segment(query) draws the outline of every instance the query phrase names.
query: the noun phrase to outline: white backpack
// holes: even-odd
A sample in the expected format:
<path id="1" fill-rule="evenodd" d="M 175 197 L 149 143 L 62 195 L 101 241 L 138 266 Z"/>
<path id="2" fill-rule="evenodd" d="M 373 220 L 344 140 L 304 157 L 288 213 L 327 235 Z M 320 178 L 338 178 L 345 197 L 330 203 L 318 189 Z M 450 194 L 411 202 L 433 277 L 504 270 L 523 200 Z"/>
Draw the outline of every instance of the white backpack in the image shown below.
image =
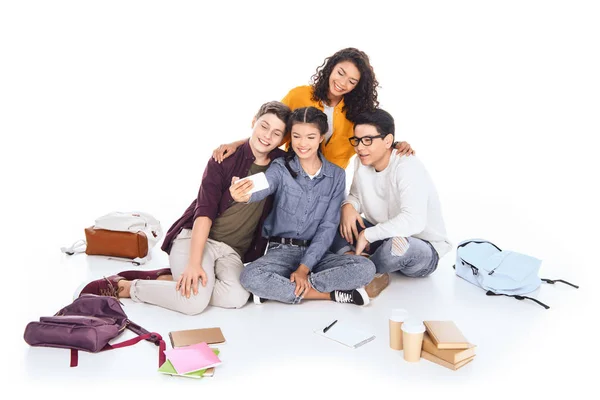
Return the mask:
<path id="1" fill-rule="evenodd" d="M 161 225 L 159 221 L 151 215 L 147 213 L 135 211 L 135 212 L 117 212 L 107 214 L 96 219 L 94 226 L 95 228 L 115 231 L 130 232 L 135 233 L 140 231 L 145 233 L 148 239 L 148 248 L 150 249 L 154 247 L 162 237 L 163 234 Z"/>
<path id="2" fill-rule="evenodd" d="M 576 288 L 577 286 L 563 280 L 541 279 L 538 275 L 541 264 L 541 260 L 527 255 L 511 251 L 502 250 L 491 242 L 481 239 L 472 239 L 461 242 L 457 247 L 456 263 L 454 267 L 457 275 L 471 283 L 484 289 L 487 295 L 503 295 L 515 298 L 519 300 L 529 299 L 548 309 L 547 305 L 533 298 L 522 295 L 535 291 L 540 286 L 542 281 L 548 283 L 562 282 Z"/>
<path id="3" fill-rule="evenodd" d="M 128 261 L 138 265 L 143 264 L 150 260 L 150 250 L 162 239 L 163 233 L 160 222 L 150 214 L 138 211 L 128 212 L 122 212 L 116 211 L 102 216 L 96 219 L 93 228 L 110 231 L 138 233 L 143 231 L 148 241 L 148 254 L 144 257 L 139 257 L 132 259 L 127 259 L 115 257 L 108 257 L 112 259 Z M 86 240 L 79 240 L 69 247 L 62 247 L 61 252 L 71 255 L 77 253 L 85 252 L 87 244 Z"/>

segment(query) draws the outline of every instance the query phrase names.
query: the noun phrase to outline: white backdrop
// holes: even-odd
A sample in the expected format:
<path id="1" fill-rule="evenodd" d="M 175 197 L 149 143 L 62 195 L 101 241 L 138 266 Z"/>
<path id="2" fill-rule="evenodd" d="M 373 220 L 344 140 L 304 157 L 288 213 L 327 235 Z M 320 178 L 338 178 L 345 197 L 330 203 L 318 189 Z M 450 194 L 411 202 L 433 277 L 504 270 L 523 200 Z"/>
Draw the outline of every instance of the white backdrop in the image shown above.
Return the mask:
<path id="1" fill-rule="evenodd" d="M 20 341 L 24 324 L 41 315 L 40 304 L 52 296 L 52 279 L 72 279 L 49 267 L 60 262 L 59 248 L 79 238 L 96 217 L 113 210 L 142 210 L 156 215 L 167 229 L 195 197 L 206 161 L 216 145 L 248 136 L 252 116 L 263 102 L 282 98 L 290 88 L 307 83 L 325 57 L 344 47 L 355 46 L 368 53 L 377 74 L 381 106 L 396 117 L 398 139 L 409 141 L 437 184 L 451 241 L 482 236 L 504 247 L 542 257 L 546 274 L 591 286 L 598 263 L 596 253 L 599 225 L 597 175 L 600 170 L 596 152 L 600 130 L 600 15 L 596 1 L 442 1 L 396 2 L 395 8 L 380 1 L 302 1 L 293 2 L 265 1 L 214 3 L 159 1 L 7 1 L 0 4 L 0 112 L 2 195 L 0 240 L 6 264 L 4 303 L 16 323 L 10 340 Z M 55 309 L 64 304 L 70 293 L 51 301 Z M 442 265 L 453 264 L 449 255 Z"/>

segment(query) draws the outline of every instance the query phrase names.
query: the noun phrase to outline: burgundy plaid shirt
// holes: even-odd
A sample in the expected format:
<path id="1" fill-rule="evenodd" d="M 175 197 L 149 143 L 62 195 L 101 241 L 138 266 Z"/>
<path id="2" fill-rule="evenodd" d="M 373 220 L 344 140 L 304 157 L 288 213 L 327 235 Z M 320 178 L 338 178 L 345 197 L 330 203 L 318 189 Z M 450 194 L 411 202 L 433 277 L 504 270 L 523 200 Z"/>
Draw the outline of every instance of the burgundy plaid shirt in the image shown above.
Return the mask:
<path id="1" fill-rule="evenodd" d="M 255 159 L 247 140 L 234 154 L 219 164 L 211 157 L 204 171 L 201 185 L 197 196 L 179 219 L 169 229 L 161 247 L 166 253 L 170 253 L 173 241 L 183 229 L 192 229 L 196 218 L 202 216 L 208 217 L 213 221 L 230 207 L 234 202 L 229 191 L 232 177 L 236 176 L 241 178 L 247 176 L 249 170 Z M 245 263 L 253 261 L 262 256 L 266 250 L 267 239 L 261 235 L 263 224 L 272 206 L 272 196 L 268 196 L 252 242 L 242 261 Z M 270 153 L 271 160 L 280 157 L 285 154 L 281 149 L 277 148 Z"/>

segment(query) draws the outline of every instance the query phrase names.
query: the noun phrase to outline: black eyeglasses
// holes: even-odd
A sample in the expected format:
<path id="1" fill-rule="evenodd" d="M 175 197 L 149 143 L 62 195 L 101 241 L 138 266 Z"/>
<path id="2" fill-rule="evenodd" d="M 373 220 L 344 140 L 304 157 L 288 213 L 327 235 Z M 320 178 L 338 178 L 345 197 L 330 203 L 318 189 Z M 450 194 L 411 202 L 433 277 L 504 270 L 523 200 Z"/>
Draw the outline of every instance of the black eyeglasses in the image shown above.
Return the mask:
<path id="1" fill-rule="evenodd" d="M 354 136 L 348 139 L 350 143 L 353 147 L 357 147 L 361 141 L 365 146 L 369 146 L 373 143 L 373 139 L 379 138 L 383 138 L 388 135 L 381 134 L 380 135 L 374 136 L 370 136 L 358 137 Z"/>

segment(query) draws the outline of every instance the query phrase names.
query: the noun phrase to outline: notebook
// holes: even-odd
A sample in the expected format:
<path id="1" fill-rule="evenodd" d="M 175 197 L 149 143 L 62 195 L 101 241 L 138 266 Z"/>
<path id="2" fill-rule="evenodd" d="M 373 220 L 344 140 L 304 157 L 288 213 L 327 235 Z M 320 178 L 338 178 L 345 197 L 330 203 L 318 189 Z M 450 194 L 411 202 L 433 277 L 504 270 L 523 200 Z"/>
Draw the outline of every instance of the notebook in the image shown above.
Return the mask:
<path id="1" fill-rule="evenodd" d="M 173 348 L 178 348 L 204 342 L 210 345 L 215 344 L 221 344 L 225 343 L 225 339 L 220 328 L 216 327 L 212 328 L 206 328 L 185 330 L 169 332 L 169 337 Z"/>
<path id="2" fill-rule="evenodd" d="M 170 362 L 178 374 L 185 374 L 216 366 L 221 364 L 221 361 L 209 346 L 205 343 L 201 343 L 179 348 L 164 351 L 166 357 Z"/>
<path id="3" fill-rule="evenodd" d="M 203 377 L 212 376 L 214 375 L 214 367 L 209 368 L 191 372 L 184 374 L 178 374 L 171 362 L 167 359 L 161 366 L 158 370 L 158 372 L 169 375 L 175 376 L 179 376 L 192 378 L 199 379 Z M 218 356 L 220 350 L 212 348 L 214 354 Z"/>
<path id="4" fill-rule="evenodd" d="M 424 321 L 427 332 L 432 341 L 438 349 L 466 349 L 470 347 L 470 344 L 462 333 L 454 323 L 453 321 Z"/>
<path id="5" fill-rule="evenodd" d="M 325 326 L 320 327 L 313 332 L 319 335 L 328 338 L 351 348 L 357 348 L 375 339 L 375 335 L 369 333 L 355 328 L 350 324 L 339 319 L 328 331 L 324 333 L 323 330 Z"/>

